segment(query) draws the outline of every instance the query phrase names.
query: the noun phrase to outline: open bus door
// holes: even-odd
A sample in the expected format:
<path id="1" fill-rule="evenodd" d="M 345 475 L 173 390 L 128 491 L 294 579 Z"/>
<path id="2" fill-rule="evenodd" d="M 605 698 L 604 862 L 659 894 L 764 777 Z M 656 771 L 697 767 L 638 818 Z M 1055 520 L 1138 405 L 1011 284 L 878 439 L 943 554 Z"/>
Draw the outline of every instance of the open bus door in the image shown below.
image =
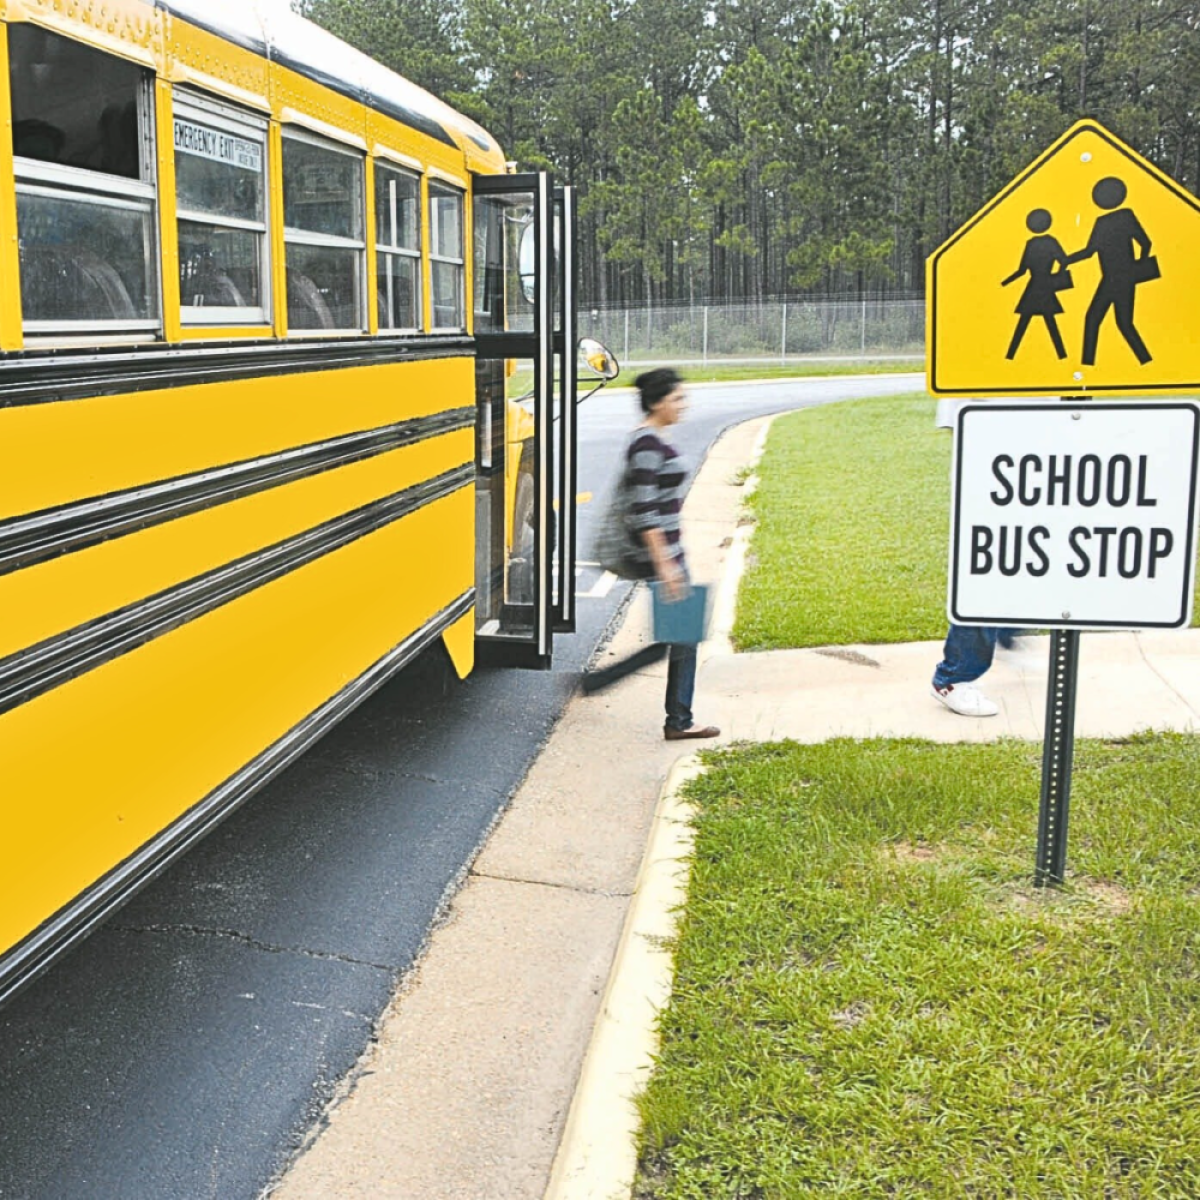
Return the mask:
<path id="1" fill-rule="evenodd" d="M 574 631 L 576 543 L 576 342 L 573 190 L 555 187 L 545 172 L 499 176 L 476 176 L 474 183 L 474 330 L 476 343 L 477 434 L 476 658 L 484 664 L 549 668 L 554 633 Z"/>

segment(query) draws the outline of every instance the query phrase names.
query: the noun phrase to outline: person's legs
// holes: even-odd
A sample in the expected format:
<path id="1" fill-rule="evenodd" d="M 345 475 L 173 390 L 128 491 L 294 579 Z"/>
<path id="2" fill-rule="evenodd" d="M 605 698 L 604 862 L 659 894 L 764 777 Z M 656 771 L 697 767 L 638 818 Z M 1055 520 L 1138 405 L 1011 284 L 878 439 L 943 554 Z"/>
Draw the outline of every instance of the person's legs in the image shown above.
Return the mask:
<path id="1" fill-rule="evenodd" d="M 988 670 L 993 660 L 998 632 L 996 628 L 951 625 L 946 640 L 942 660 L 935 670 L 931 691 L 935 698 L 958 716 L 987 717 L 996 715 L 1000 708 L 979 690 L 973 682 Z"/>
<path id="2" fill-rule="evenodd" d="M 581 680 L 584 693 L 590 694 L 604 689 L 633 673 L 657 662 L 666 655 L 668 647 L 662 644 L 652 643 L 613 663 L 606 667 L 584 672 Z"/>
<path id="3" fill-rule="evenodd" d="M 999 629 L 992 627 L 970 627 L 951 624 L 943 649 L 943 658 L 934 671 L 933 686 L 939 688 L 972 682 L 981 677 L 992 665 Z"/>
<path id="4" fill-rule="evenodd" d="M 679 731 L 689 729 L 693 724 L 692 706 L 694 695 L 697 664 L 697 646 L 691 645 L 671 644 L 668 653 L 668 672 L 665 704 L 666 712 L 665 729 Z"/>

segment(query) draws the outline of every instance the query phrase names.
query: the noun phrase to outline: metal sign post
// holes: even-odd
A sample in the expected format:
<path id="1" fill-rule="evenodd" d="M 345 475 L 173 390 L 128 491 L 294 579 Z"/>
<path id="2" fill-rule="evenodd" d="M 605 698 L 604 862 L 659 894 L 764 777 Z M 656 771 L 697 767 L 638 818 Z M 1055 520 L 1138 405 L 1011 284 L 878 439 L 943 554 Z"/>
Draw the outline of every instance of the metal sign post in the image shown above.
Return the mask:
<path id="1" fill-rule="evenodd" d="M 1060 886 L 1064 883 L 1069 822 L 1069 805 L 1072 779 L 1075 733 L 1075 703 L 1078 679 L 1080 636 L 1077 630 L 1054 630 L 1051 635 L 1044 729 L 1038 832 L 1035 862 L 1035 887 Z"/>
<path id="2" fill-rule="evenodd" d="M 1047 692 L 1035 877 L 1035 886 L 1062 885 L 1065 875 L 1069 806 L 1074 750 L 1075 703 L 1077 688 L 1080 635 L 1078 629 L 1052 631 Z"/>

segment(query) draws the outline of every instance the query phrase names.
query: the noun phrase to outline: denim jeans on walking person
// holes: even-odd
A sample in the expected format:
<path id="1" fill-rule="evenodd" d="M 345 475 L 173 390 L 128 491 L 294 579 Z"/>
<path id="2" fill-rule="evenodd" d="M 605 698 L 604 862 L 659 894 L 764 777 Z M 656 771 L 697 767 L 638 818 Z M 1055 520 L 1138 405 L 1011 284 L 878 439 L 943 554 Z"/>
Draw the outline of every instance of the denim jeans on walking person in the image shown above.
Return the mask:
<path id="1" fill-rule="evenodd" d="M 678 731 L 687 730 L 693 725 L 694 719 L 691 705 L 694 697 L 697 663 L 697 646 L 693 644 L 671 644 L 668 653 L 668 673 L 665 705 L 666 711 L 665 727 Z"/>
<path id="2" fill-rule="evenodd" d="M 938 688 L 972 682 L 978 679 L 991 667 L 997 642 L 1006 648 L 1011 648 L 1016 631 L 1010 628 L 962 626 L 951 624 L 944 646 L 943 658 L 935 670 L 932 684 Z"/>

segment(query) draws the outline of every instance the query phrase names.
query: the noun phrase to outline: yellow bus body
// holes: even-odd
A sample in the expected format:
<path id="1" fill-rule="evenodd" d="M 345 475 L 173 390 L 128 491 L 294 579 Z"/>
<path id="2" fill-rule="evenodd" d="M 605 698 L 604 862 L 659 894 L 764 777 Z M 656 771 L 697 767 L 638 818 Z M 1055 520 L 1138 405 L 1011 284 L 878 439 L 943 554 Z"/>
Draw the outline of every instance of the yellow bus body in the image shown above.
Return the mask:
<path id="1" fill-rule="evenodd" d="M 500 149 L 471 123 L 427 96 L 421 103 L 434 135 L 178 14 L 179 5 L 126 1 L 0 0 L 0 70 L 8 77 L 10 29 L 30 23 L 153 72 L 157 258 L 161 286 L 160 333 L 120 362 L 110 338 L 90 357 L 88 337 L 59 339 L 52 354 L 23 332 L 16 188 L 10 144 L 0 146 L 0 633 L 0 995 L 27 979 L 426 644 L 442 638 L 460 676 L 471 670 L 474 644 L 475 520 L 475 369 L 471 346 L 471 174 L 506 169 Z M 265 119 L 272 312 L 268 323 L 196 328 L 181 322 L 172 104 L 181 85 Z M 290 360 L 281 158 L 284 131 L 295 128 L 357 148 L 364 162 L 366 317 L 359 332 L 306 335 L 297 362 Z M 404 339 L 378 335 L 372 175 L 377 163 L 411 163 L 420 177 L 422 326 Z M 449 335 L 433 330 L 429 182 L 455 183 L 462 190 L 464 327 Z M 66 540 L 22 558 L 21 530 L 48 521 Z M 89 538 L 85 529 L 115 505 L 132 513 L 127 524 Z M 508 439 L 528 437 L 527 415 L 515 408 Z M 0 85 L 0 122 L 12 129 L 9 89 Z M 78 378 L 56 360 L 80 363 Z"/>

